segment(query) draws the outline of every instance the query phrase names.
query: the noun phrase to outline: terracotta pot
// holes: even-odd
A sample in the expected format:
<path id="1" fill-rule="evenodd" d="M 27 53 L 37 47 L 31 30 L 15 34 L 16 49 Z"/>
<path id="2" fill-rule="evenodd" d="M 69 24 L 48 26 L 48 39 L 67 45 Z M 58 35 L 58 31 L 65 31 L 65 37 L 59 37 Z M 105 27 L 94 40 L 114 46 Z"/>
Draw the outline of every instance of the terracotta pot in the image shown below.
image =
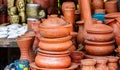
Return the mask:
<path id="1" fill-rule="evenodd" d="M 72 63 L 70 67 L 66 68 L 56 68 L 58 69 L 52 68 L 54 69 L 48 68 L 41 68 L 35 65 L 35 63 L 31 63 L 30 66 L 31 70 L 75 70 L 78 66 L 80 64 Z"/>
<path id="2" fill-rule="evenodd" d="M 114 36 L 112 27 L 108 26 L 104 24 L 102 24 L 102 21 L 97 21 L 97 24 L 95 24 L 88 28 L 90 29 L 87 29 L 87 35 L 86 39 L 90 41 L 99 42 L 105 42 L 110 41 L 114 39 Z"/>
<path id="3" fill-rule="evenodd" d="M 76 24 L 78 24 L 79 28 L 77 38 L 77 43 L 79 44 L 83 44 L 84 42 L 84 36 L 83 38 L 84 34 L 83 36 L 84 25 L 84 21 L 77 21 Z"/>
<path id="4" fill-rule="evenodd" d="M 40 48 L 44 50 L 51 51 L 64 51 L 71 47 L 73 44 L 71 40 L 72 36 L 66 36 L 68 37 L 56 38 L 51 38 L 53 39 L 41 37 L 40 40 L 39 44 L 39 48 Z"/>
<path id="5" fill-rule="evenodd" d="M 70 35 L 70 33 L 72 30 L 72 24 L 69 24 L 67 23 L 63 20 L 59 18 L 55 15 L 51 15 L 49 18 L 42 22 L 44 23 L 40 24 L 39 29 L 40 35 L 47 38 L 55 38 L 64 37 Z"/>
<path id="6" fill-rule="evenodd" d="M 117 35 L 115 38 L 118 48 L 120 45 L 120 35 Z"/>
<path id="7" fill-rule="evenodd" d="M 84 58 L 84 53 L 81 51 L 73 51 L 72 53 L 71 51 L 70 57 L 71 55 L 72 62 L 79 63 L 80 63 L 80 60 Z"/>
<path id="8" fill-rule="evenodd" d="M 75 15 L 74 13 L 75 17 L 75 21 L 79 21 L 80 19 L 80 15 L 81 15 L 79 10 L 75 10 Z"/>
<path id="9" fill-rule="evenodd" d="M 97 63 L 96 66 L 96 70 L 109 70 L 107 66 L 107 62 L 108 62 L 107 58 L 96 58 Z"/>
<path id="10" fill-rule="evenodd" d="M 119 57 L 109 56 L 108 57 L 108 69 L 111 70 L 118 70 L 118 61 Z"/>
<path id="11" fill-rule="evenodd" d="M 68 47 L 68 51 L 70 51 L 71 52 L 76 50 L 76 48 L 73 44 L 69 49 Z"/>
<path id="12" fill-rule="evenodd" d="M 38 53 L 35 59 L 35 64 L 40 67 L 43 68 L 66 68 L 70 66 L 71 64 L 71 58 L 69 56 L 69 52 L 67 51 L 57 52 L 53 52 L 41 50 L 39 48 Z"/>
<path id="13" fill-rule="evenodd" d="M 106 14 L 104 13 L 106 12 L 105 9 L 95 9 L 95 14 L 100 13 Z"/>
<path id="14" fill-rule="evenodd" d="M 85 43 L 86 43 L 85 48 L 85 49 L 89 54 L 93 55 L 97 55 L 102 56 L 111 54 L 114 50 L 115 49 L 114 45 L 114 41 L 104 42 L 94 42 L 86 40 Z"/>
<path id="15" fill-rule="evenodd" d="M 21 54 L 20 59 L 20 60 L 23 59 L 30 60 L 28 61 L 32 62 L 29 55 L 29 49 L 32 45 L 33 39 L 32 38 L 24 37 L 20 37 L 22 38 L 17 38 L 17 40 L 16 40 L 18 45 L 20 49 Z"/>
<path id="16" fill-rule="evenodd" d="M 94 9 L 103 9 L 104 8 L 104 4 L 103 0 L 93 0 L 92 5 Z"/>
<path id="17" fill-rule="evenodd" d="M 120 12 L 116 12 L 114 13 L 110 13 L 105 15 L 106 20 L 108 18 L 109 19 L 113 19 L 119 17 L 120 17 Z"/>
<path id="18" fill-rule="evenodd" d="M 117 2 L 119 1 L 115 0 L 112 0 L 110 1 L 106 1 L 105 4 L 105 8 L 107 13 L 111 13 L 119 11 L 118 10 L 117 6 L 118 6 Z"/>
<path id="19" fill-rule="evenodd" d="M 95 70 L 95 66 L 94 65 L 96 64 L 96 60 L 92 59 L 83 59 L 82 61 L 81 59 L 81 63 L 82 67 L 81 70 Z"/>

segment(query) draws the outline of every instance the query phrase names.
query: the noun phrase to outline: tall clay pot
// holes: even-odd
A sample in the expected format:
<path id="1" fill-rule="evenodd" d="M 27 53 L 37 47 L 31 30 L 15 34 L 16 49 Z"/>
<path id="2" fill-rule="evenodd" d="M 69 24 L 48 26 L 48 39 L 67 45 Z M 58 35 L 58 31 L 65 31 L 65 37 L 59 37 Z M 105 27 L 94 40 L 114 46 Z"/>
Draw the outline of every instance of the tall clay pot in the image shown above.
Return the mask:
<path id="1" fill-rule="evenodd" d="M 92 5 L 94 9 L 103 9 L 104 5 L 104 4 L 103 0 L 93 0 Z"/>
<path id="2" fill-rule="evenodd" d="M 23 37 L 25 38 L 22 37 L 20 38 L 19 38 L 16 40 L 18 45 L 20 49 L 21 54 L 20 59 L 25 59 L 30 61 L 31 62 L 29 54 L 29 49 L 32 45 L 33 39 L 31 38 Z"/>

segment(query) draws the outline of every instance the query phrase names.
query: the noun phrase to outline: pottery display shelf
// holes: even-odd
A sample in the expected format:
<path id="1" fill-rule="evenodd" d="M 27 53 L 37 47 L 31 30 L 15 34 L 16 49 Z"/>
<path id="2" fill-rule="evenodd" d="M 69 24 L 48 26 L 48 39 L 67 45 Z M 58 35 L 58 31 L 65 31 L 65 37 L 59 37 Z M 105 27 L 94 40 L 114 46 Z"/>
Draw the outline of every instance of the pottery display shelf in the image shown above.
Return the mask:
<path id="1" fill-rule="evenodd" d="M 70 67 L 66 68 L 56 69 L 45 68 L 41 68 L 35 65 L 35 63 L 31 63 L 30 66 L 31 70 L 75 70 L 78 66 L 79 64 L 76 63 L 72 63 Z"/>

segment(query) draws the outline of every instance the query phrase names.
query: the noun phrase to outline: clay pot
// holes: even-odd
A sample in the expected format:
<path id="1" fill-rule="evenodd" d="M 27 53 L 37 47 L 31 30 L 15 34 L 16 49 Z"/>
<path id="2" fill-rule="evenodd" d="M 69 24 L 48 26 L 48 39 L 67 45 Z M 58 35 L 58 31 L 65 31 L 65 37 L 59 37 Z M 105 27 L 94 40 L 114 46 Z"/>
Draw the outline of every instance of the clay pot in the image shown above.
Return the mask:
<path id="1" fill-rule="evenodd" d="M 104 8 L 104 4 L 103 0 L 93 0 L 92 5 L 94 9 L 103 9 Z"/>
<path id="2" fill-rule="evenodd" d="M 116 12 L 114 13 L 110 13 L 105 15 L 105 18 L 108 19 L 113 19 L 119 17 L 120 17 L 120 12 Z"/>
<path id="3" fill-rule="evenodd" d="M 44 22 L 40 24 L 39 29 L 40 35 L 47 38 L 55 38 L 64 37 L 70 35 L 70 33 L 72 30 L 72 24 L 69 24 L 67 23 L 63 20 L 57 17 L 57 15 L 51 15 L 49 18 L 44 21 L 42 21 Z"/>
<path id="4" fill-rule="evenodd" d="M 96 58 L 97 63 L 96 66 L 96 70 L 109 70 L 107 66 L 107 62 L 108 62 L 107 58 Z"/>
<path id="5" fill-rule="evenodd" d="M 111 70 L 118 70 L 118 61 L 119 57 L 109 56 L 108 57 L 108 69 Z"/>
<path id="6" fill-rule="evenodd" d="M 58 52 L 54 52 L 46 51 L 40 49 L 39 48 L 38 53 L 35 59 L 35 64 L 40 67 L 43 68 L 66 68 L 70 66 L 71 64 L 71 58 L 69 56 L 69 52 L 67 51 Z"/>
<path id="7" fill-rule="evenodd" d="M 80 15 L 81 15 L 79 10 L 75 10 L 75 15 L 74 13 L 75 17 L 75 21 L 81 20 L 80 19 Z"/>
<path id="8" fill-rule="evenodd" d="M 115 38 L 118 48 L 120 45 L 120 35 L 117 35 Z"/>
<path id="9" fill-rule="evenodd" d="M 106 14 L 104 13 L 106 12 L 105 9 L 95 9 L 95 14 L 100 13 Z"/>
<path id="10" fill-rule="evenodd" d="M 89 54 L 93 55 L 97 55 L 102 56 L 111 54 L 114 50 L 115 49 L 114 45 L 114 41 L 104 42 L 94 42 L 86 40 L 85 43 L 86 43 L 85 48 L 85 49 Z"/>
<path id="11" fill-rule="evenodd" d="M 78 66 L 80 64 L 73 63 L 67 68 L 56 68 L 58 69 L 52 68 L 54 69 L 48 68 L 41 68 L 37 66 L 36 65 L 35 63 L 31 63 L 30 66 L 31 70 L 75 70 Z"/>
<path id="12" fill-rule="evenodd" d="M 101 23 L 103 22 L 101 21 L 97 21 L 97 24 L 95 24 L 88 28 L 90 29 L 87 29 L 87 35 L 86 39 L 90 41 L 99 42 L 105 42 L 113 40 L 114 37 L 113 30 L 111 27 Z"/>
<path id="13" fill-rule="evenodd" d="M 58 51 L 56 52 L 60 51 L 64 51 L 71 47 L 73 44 L 71 40 L 72 36 L 66 36 L 68 37 L 56 38 L 51 38 L 53 39 L 48 38 L 40 37 L 39 48 L 44 49 L 42 50 L 53 51 Z"/>
<path id="14" fill-rule="evenodd" d="M 74 2 L 63 2 L 62 7 L 62 11 L 64 14 L 64 10 L 67 9 L 74 9 L 75 11 L 75 6 Z"/>
<path id="15" fill-rule="evenodd" d="M 32 38 L 24 37 L 20 37 L 22 38 L 17 38 L 17 40 L 16 40 L 18 45 L 20 49 L 21 54 L 20 59 L 20 60 L 25 59 L 30 61 L 31 62 L 32 62 L 29 55 L 29 49 L 32 45 L 33 39 Z"/>
<path id="16" fill-rule="evenodd" d="M 95 70 L 95 66 L 94 65 L 96 64 L 96 60 L 92 59 L 83 59 L 82 61 L 81 59 L 81 63 L 82 67 L 81 70 Z"/>
<path id="17" fill-rule="evenodd" d="M 107 13 L 111 13 L 119 11 L 118 10 L 117 6 L 118 6 L 117 2 L 119 1 L 115 0 L 112 0 L 110 1 L 106 1 L 105 4 L 105 8 Z"/>
<path id="18" fill-rule="evenodd" d="M 84 53 L 81 51 L 73 51 L 72 53 L 71 51 L 70 57 L 71 55 L 72 62 L 79 63 L 80 63 L 80 60 L 84 58 Z"/>
<path id="19" fill-rule="evenodd" d="M 76 48 L 73 44 L 69 49 L 68 47 L 68 51 L 70 51 L 71 52 L 76 50 Z"/>

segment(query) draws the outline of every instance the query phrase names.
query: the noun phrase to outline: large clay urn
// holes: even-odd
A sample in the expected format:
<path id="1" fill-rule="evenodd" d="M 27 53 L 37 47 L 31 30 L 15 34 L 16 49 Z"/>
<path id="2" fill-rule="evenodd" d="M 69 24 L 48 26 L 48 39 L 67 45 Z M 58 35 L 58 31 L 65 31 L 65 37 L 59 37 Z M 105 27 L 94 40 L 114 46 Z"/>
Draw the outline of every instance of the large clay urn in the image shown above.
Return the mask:
<path id="1" fill-rule="evenodd" d="M 69 55 L 69 51 L 56 52 L 52 52 L 39 49 L 38 48 L 38 52 L 37 55 L 35 59 L 35 63 L 38 67 L 45 68 L 66 68 L 70 66 L 71 64 L 71 59 Z"/>
<path id="2" fill-rule="evenodd" d="M 90 41 L 99 42 L 105 42 L 110 41 L 114 39 L 114 36 L 112 27 L 108 26 L 104 24 L 102 24 L 102 21 L 97 21 L 97 24 L 93 24 L 93 25 L 88 28 L 90 29 L 87 29 L 87 35 L 86 39 Z"/>
<path id="3" fill-rule="evenodd" d="M 85 48 L 85 49 L 87 53 L 92 55 L 103 56 L 111 54 L 113 52 L 115 48 L 114 43 L 116 41 L 112 40 L 114 41 L 104 42 L 94 42 L 86 40 L 85 43 L 86 43 Z"/>
<path id="4" fill-rule="evenodd" d="M 102 0 L 93 0 L 92 3 L 93 8 L 96 9 L 103 9 L 104 7 L 104 1 Z"/>
<path id="5" fill-rule="evenodd" d="M 81 59 L 81 63 L 82 67 L 81 70 L 97 70 L 95 68 L 96 60 L 94 59 L 83 59 L 82 61 Z"/>
<path id="6" fill-rule="evenodd" d="M 29 62 L 34 62 L 32 61 L 31 60 L 29 54 L 29 49 L 32 45 L 33 43 L 33 39 L 29 37 L 20 37 L 22 38 L 17 38 L 17 40 L 16 40 L 18 45 L 20 49 L 20 53 L 21 51 L 20 55 L 21 53 L 20 59 L 25 59 L 31 61 Z"/>
<path id="7" fill-rule="evenodd" d="M 57 17 L 57 15 L 51 15 L 48 17 L 49 18 L 45 20 L 40 24 L 39 29 L 40 35 L 47 38 L 57 38 L 64 37 L 70 35 L 70 34 L 72 30 L 72 24 L 70 24 L 66 22 L 62 19 Z"/>
<path id="8" fill-rule="evenodd" d="M 71 40 L 72 36 L 65 36 L 67 37 L 57 38 L 51 38 L 53 39 L 49 38 L 40 37 L 39 48 L 44 49 L 42 50 L 52 51 L 56 51 L 56 52 L 60 51 L 64 51 L 70 48 L 73 44 Z"/>

